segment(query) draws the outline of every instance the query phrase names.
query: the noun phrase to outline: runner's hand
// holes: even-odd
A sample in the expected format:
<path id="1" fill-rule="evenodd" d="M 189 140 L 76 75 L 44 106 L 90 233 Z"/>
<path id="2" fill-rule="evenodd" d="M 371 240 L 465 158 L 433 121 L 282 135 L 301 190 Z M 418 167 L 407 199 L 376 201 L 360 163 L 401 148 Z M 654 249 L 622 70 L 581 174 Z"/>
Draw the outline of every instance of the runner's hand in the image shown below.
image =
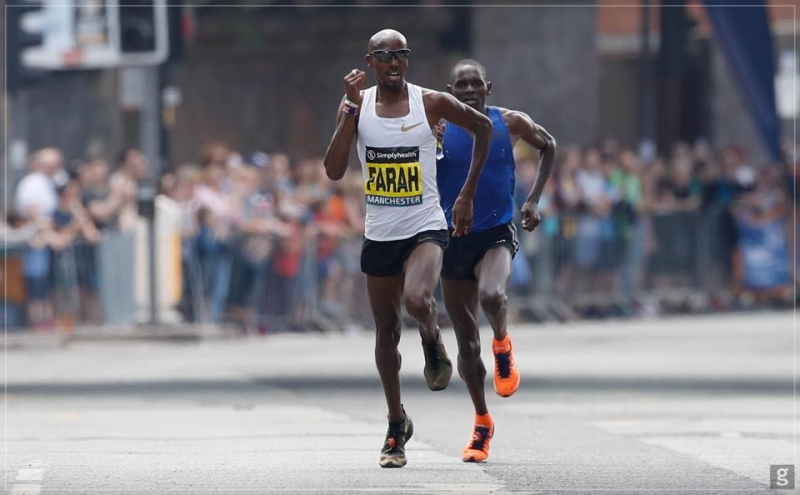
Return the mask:
<path id="1" fill-rule="evenodd" d="M 522 227 L 528 231 L 532 231 L 541 223 L 541 216 L 536 203 L 527 200 L 523 205 L 521 210 L 522 220 Z"/>
<path id="2" fill-rule="evenodd" d="M 442 142 L 446 124 L 446 120 L 441 118 L 435 126 L 436 139 L 440 143 Z"/>
<path id="3" fill-rule="evenodd" d="M 357 69 L 352 69 L 344 78 L 344 83 L 347 99 L 352 102 L 360 105 L 362 100 L 361 90 L 365 88 L 367 80 L 365 72 Z"/>
<path id="4" fill-rule="evenodd" d="M 472 199 L 467 199 L 459 195 L 456 200 L 452 209 L 452 218 L 454 229 L 453 235 L 457 237 L 468 234 L 471 230 L 473 219 L 473 203 Z"/>

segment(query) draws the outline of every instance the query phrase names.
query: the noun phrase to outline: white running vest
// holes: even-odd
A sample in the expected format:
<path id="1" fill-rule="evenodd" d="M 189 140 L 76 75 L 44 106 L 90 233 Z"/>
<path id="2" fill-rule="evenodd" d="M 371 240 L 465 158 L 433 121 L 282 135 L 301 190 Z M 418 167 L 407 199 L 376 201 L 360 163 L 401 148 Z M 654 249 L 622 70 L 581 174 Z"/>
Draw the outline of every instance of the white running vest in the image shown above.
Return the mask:
<path id="1" fill-rule="evenodd" d="M 405 116 L 396 118 L 380 118 L 376 112 L 376 99 L 377 91 L 375 86 L 366 90 L 361 105 L 358 127 L 357 151 L 361 162 L 367 206 L 365 224 L 365 238 L 375 241 L 390 241 L 410 238 L 423 231 L 448 229 L 442 208 L 436 180 L 435 138 L 427 120 L 421 88 L 407 82 L 410 112 Z"/>

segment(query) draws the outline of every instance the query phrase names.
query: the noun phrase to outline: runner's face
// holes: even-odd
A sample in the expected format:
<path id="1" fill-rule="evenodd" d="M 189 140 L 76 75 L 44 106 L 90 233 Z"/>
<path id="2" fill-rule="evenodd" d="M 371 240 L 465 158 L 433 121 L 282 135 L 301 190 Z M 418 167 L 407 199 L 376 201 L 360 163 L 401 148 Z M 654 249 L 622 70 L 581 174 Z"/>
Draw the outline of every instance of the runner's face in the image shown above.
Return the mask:
<path id="1" fill-rule="evenodd" d="M 370 53 L 367 54 L 366 58 L 368 66 L 372 68 L 376 78 L 382 85 L 392 88 L 401 88 L 405 81 L 405 76 L 409 63 L 410 51 L 402 39 L 394 39 L 384 40 L 377 44 Z"/>
<path id="2" fill-rule="evenodd" d="M 448 88 L 452 95 L 456 97 L 461 102 L 479 111 L 483 110 L 485 106 L 486 97 L 490 94 L 491 84 L 486 82 L 476 67 L 468 65 L 459 68 L 456 72 L 453 83 Z"/>

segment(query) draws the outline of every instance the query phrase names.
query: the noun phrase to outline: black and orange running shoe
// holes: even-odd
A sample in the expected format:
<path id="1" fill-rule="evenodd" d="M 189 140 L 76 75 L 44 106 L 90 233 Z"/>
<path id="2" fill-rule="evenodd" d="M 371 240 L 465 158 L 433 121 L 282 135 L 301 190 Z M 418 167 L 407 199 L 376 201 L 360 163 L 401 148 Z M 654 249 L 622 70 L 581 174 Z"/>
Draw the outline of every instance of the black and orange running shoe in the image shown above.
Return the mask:
<path id="1" fill-rule="evenodd" d="M 495 360 L 494 385 L 496 393 L 502 397 L 508 397 L 512 395 L 517 391 L 520 381 L 520 374 L 516 366 L 512 351 L 512 344 L 509 336 L 507 335 L 501 342 L 494 338 L 492 346 Z"/>
<path id="2" fill-rule="evenodd" d="M 490 442 L 494 432 L 494 422 L 490 414 L 480 415 L 476 415 L 472 435 L 469 443 L 462 452 L 462 462 L 484 462 L 488 459 Z"/>
<path id="3" fill-rule="evenodd" d="M 440 333 L 437 340 L 431 343 L 427 343 L 423 341 L 423 346 L 425 361 L 424 374 L 429 390 L 436 391 L 444 390 L 449 385 L 453 370 L 452 364 L 448 356 Z"/>
<path id="4" fill-rule="evenodd" d="M 389 426 L 384 444 L 381 450 L 379 463 L 382 468 L 399 468 L 405 466 L 407 462 L 405 450 L 405 444 L 413 436 L 413 424 L 410 418 L 403 409 L 405 418 L 402 422 L 396 423 L 389 423 Z"/>

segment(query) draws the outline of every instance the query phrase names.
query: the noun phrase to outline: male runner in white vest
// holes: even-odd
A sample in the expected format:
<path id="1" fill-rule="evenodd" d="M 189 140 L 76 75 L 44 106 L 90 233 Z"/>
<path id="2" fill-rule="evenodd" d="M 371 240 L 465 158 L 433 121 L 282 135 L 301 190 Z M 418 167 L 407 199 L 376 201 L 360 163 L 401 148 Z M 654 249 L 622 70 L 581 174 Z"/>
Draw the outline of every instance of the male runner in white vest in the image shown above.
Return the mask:
<path id="1" fill-rule="evenodd" d="M 367 288 L 376 328 L 376 362 L 387 402 L 389 427 L 379 460 L 381 467 L 401 467 L 406 464 L 405 443 L 412 436 L 413 426 L 401 403 L 399 372 L 401 359 L 397 346 L 401 335 L 400 302 L 418 323 L 426 360 L 424 374 L 430 390 L 443 390 L 448 384 L 453 370 L 441 339 L 436 317 L 436 304 L 433 295 L 441 269 L 444 249 L 450 240 L 436 182 L 436 152 L 435 125 L 442 118 L 465 129 L 475 137 L 469 173 L 452 210 L 455 237 L 469 233 L 472 221 L 472 204 L 481 170 L 486 159 L 491 139 L 492 125 L 489 118 L 448 94 L 416 86 L 404 80 L 411 53 L 403 34 L 387 28 L 372 36 L 365 59 L 376 80 L 376 86 L 364 90 L 367 79 L 364 71 L 354 69 L 344 77 L 346 94 L 337 113 L 336 128 L 324 158 L 326 173 L 331 180 L 340 180 L 346 172 L 352 142 L 357 136 L 357 152 L 361 162 L 367 206 L 361 267 L 367 278 Z"/>

